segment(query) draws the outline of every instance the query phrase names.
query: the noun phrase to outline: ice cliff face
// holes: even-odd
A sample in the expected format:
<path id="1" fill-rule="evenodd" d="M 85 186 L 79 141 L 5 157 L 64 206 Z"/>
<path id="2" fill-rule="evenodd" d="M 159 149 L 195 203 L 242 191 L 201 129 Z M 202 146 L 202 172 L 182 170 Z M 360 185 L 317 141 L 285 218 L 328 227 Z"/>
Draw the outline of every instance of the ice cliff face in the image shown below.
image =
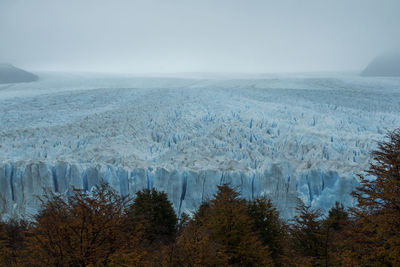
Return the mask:
<path id="1" fill-rule="evenodd" d="M 0 86 L 0 210 L 3 218 L 15 215 L 33 215 L 41 205 L 38 199 L 45 189 L 68 195 L 73 187 L 89 189 L 102 180 L 107 181 L 123 195 L 132 194 L 140 189 L 156 187 L 167 192 L 177 212 L 190 212 L 195 210 L 201 202 L 212 197 L 217 185 L 229 182 L 241 192 L 243 197 L 250 199 L 260 195 L 269 195 L 286 219 L 293 216 L 298 197 L 315 207 L 328 210 L 336 200 L 352 206 L 353 201 L 349 194 L 357 184 L 356 174 L 367 168 L 370 159 L 369 152 L 383 136 L 385 131 L 399 127 L 400 79 L 360 78 L 349 76 L 290 76 L 260 77 L 249 79 L 203 79 L 139 78 L 42 74 L 40 82 L 30 85 Z"/>
<path id="2" fill-rule="evenodd" d="M 1 195 L 1 204 L 2 211 L 17 215 L 21 214 L 34 215 L 40 204 L 38 197 L 43 194 L 46 190 L 67 195 L 72 194 L 73 187 L 88 190 L 101 181 L 107 181 L 123 195 L 133 194 L 138 190 L 145 188 L 158 188 L 167 192 L 177 212 L 193 212 L 201 202 L 211 198 L 216 190 L 216 186 L 225 183 L 229 183 L 240 191 L 242 196 L 248 199 L 265 194 L 271 197 L 285 218 L 293 216 L 297 198 L 299 196 L 311 201 L 314 205 L 324 207 L 340 196 L 340 201 L 351 203 L 349 192 L 354 188 L 356 181 L 350 177 L 339 177 L 338 173 L 334 171 L 313 170 L 306 172 L 298 173 L 290 169 L 290 165 L 275 164 L 261 172 L 201 170 L 197 171 L 189 170 L 174 170 L 170 171 L 163 168 L 138 168 L 129 170 L 108 165 L 101 165 L 85 166 L 63 162 L 58 162 L 53 165 L 41 162 L 35 163 L 25 163 L 19 162 L 15 164 L 5 164 L 0 167 Z"/>

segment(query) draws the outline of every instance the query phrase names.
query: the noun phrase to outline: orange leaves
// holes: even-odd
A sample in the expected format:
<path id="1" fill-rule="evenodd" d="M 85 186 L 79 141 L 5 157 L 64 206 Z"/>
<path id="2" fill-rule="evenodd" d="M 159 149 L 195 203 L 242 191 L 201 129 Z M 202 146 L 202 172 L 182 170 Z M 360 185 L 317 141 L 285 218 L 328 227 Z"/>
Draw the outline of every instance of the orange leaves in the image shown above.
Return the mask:
<path id="1" fill-rule="evenodd" d="M 106 184 L 102 184 L 90 193 L 76 190 L 75 194 L 66 201 L 60 197 L 55 195 L 50 195 L 44 204 L 41 212 L 37 215 L 29 236 L 27 239 L 27 247 L 32 256 L 30 259 L 40 265 L 46 264 L 60 266 L 71 266 L 106 265 L 109 261 L 111 255 L 119 249 L 123 245 L 124 227 L 126 220 L 124 216 L 124 210 L 125 200 L 122 198 Z"/>
<path id="2" fill-rule="evenodd" d="M 272 266 L 272 261 L 268 247 L 263 245 L 258 235 L 254 232 L 252 227 L 254 222 L 252 218 L 248 215 L 246 201 L 239 198 L 239 194 L 227 185 L 218 186 L 218 192 L 210 202 L 202 205 L 195 215 L 193 219 L 178 238 L 177 243 L 179 248 L 186 257 L 191 259 L 191 265 L 182 265 L 185 266 Z"/>
<path id="3" fill-rule="evenodd" d="M 373 160 L 367 173 L 370 177 L 360 176 L 360 186 L 353 194 L 358 201 L 357 208 L 353 209 L 353 215 L 355 220 L 354 225 L 347 238 L 344 242 L 345 244 L 344 253 L 348 254 L 357 262 L 364 265 L 383 266 L 400 266 L 400 159 L 400 129 L 388 133 L 386 141 L 378 143 L 378 149 L 372 152 Z M 350 247 L 353 251 L 348 251 Z"/>

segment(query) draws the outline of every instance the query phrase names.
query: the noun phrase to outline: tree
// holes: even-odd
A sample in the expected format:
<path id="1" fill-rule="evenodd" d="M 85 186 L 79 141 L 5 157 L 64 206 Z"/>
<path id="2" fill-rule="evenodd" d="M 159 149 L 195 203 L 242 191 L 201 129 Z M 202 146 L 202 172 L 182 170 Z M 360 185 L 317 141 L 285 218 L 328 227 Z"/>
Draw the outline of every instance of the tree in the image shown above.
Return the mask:
<path id="1" fill-rule="evenodd" d="M 116 251 L 112 254 L 110 258 L 110 262 L 108 266 L 113 267 L 153 266 L 152 264 L 151 266 L 152 260 L 148 258 L 151 256 L 146 245 L 146 240 L 144 230 L 145 226 L 137 221 L 133 221 L 129 218 L 125 218 L 125 224 L 120 226 L 120 230 L 124 235 L 123 242 L 120 242 Z"/>
<path id="2" fill-rule="evenodd" d="M 218 190 L 211 201 L 203 204 L 196 213 L 193 219 L 179 237 L 177 242 L 182 253 L 191 263 L 183 266 L 272 266 L 273 264 L 268 247 L 261 242 L 258 235 L 253 230 L 253 220 L 248 214 L 247 202 L 239 198 L 239 194 L 227 185 L 218 186 Z"/>
<path id="3" fill-rule="evenodd" d="M 347 255 L 351 255 L 353 261 L 358 261 L 361 265 L 400 266 L 400 157 L 400 128 L 388 133 L 385 140 L 378 143 L 378 149 L 372 152 L 373 160 L 365 175 L 360 175 L 360 186 L 353 193 L 358 202 L 357 207 L 353 210 L 353 215 L 356 219 L 354 226 L 352 235 L 347 244 Z"/>
<path id="4" fill-rule="evenodd" d="M 227 266 L 228 258 L 223 252 L 223 248 L 217 241 L 212 239 L 208 228 L 201 221 L 206 218 L 200 218 L 191 220 L 178 237 L 172 259 L 167 266 L 190 266 L 194 267 L 207 266 Z"/>
<path id="5" fill-rule="evenodd" d="M 152 243 L 157 240 L 164 242 L 169 242 L 173 240 L 176 232 L 178 219 L 171 203 L 168 199 L 167 193 L 160 192 L 153 188 L 152 190 L 145 189 L 137 192 L 133 204 L 129 207 L 128 214 L 129 217 L 135 220 L 141 221 L 144 226 L 145 224 L 144 230 L 146 238 Z"/>
<path id="6" fill-rule="evenodd" d="M 52 194 L 48 196 L 43 200 L 42 209 L 35 217 L 32 228 L 28 233 L 27 242 L 27 246 L 30 256 L 27 260 L 30 266 L 103 266 L 108 264 L 113 254 L 115 253 L 127 243 L 126 234 L 122 229 L 125 229 L 127 221 L 124 216 L 125 205 L 127 200 L 121 197 L 111 188 L 106 183 L 102 183 L 91 192 L 86 192 L 82 190 L 75 190 L 74 195 L 65 200 L 61 196 Z"/>
<path id="7" fill-rule="evenodd" d="M 279 213 L 273 205 L 270 199 L 264 196 L 265 197 L 260 197 L 248 202 L 247 207 L 249 216 L 254 220 L 253 231 L 259 235 L 260 239 L 264 245 L 268 246 L 271 253 L 271 256 L 276 266 L 281 266 L 284 262 L 283 255 L 284 257 L 284 241 L 286 237 L 285 232 L 284 226 L 283 222 L 279 219 Z"/>
<path id="8" fill-rule="evenodd" d="M 349 225 L 349 215 L 342 204 L 335 202 L 335 206 L 330 209 L 328 213 L 328 217 L 323 221 L 323 226 L 325 237 L 325 242 L 324 246 L 325 252 L 325 266 L 341 266 L 342 264 L 337 255 L 341 253 L 339 248 L 341 240 L 344 238 L 343 233 L 344 233 L 343 229 Z"/>
<path id="9" fill-rule="evenodd" d="M 20 266 L 21 264 L 20 258 L 22 255 L 24 247 L 25 232 L 28 226 L 27 222 L 23 220 L 12 219 L 6 222 L 0 222 L 0 266 Z"/>
<path id="10" fill-rule="evenodd" d="M 335 206 L 330 209 L 328 213 L 328 216 L 324 223 L 332 229 L 338 231 L 342 229 L 345 226 L 349 219 L 349 215 L 342 204 L 338 202 L 335 202 Z"/>
<path id="11" fill-rule="evenodd" d="M 291 226 L 290 232 L 291 236 L 293 249 L 298 254 L 295 260 L 305 266 L 318 266 L 323 264 L 324 256 L 325 252 L 324 247 L 324 234 L 321 220 L 322 214 L 317 210 L 313 210 L 310 206 L 306 205 L 300 200 L 297 209 L 299 215 L 294 217 L 293 222 L 294 222 Z"/>

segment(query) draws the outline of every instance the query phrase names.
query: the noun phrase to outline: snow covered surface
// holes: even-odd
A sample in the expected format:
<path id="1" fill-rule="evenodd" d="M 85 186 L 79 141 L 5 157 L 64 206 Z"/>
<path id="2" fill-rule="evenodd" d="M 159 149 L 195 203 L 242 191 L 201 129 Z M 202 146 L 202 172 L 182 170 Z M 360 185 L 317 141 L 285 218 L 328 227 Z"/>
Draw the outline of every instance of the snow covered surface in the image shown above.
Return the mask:
<path id="1" fill-rule="evenodd" d="M 400 126 L 400 78 L 366 78 L 350 74 L 234 75 L 215 76 L 208 74 L 188 75 L 184 78 L 164 77 L 134 77 L 118 75 L 40 73 L 40 81 L 30 84 L 0 85 L 0 212 L 3 218 L 15 215 L 32 216 L 41 204 L 37 198 L 45 189 L 69 195 L 73 186 L 89 190 L 103 178 L 122 194 L 132 194 L 138 189 L 156 187 L 167 192 L 177 212 L 192 212 L 204 200 L 211 198 L 218 184 L 229 182 L 247 198 L 265 194 L 271 197 L 285 218 L 293 217 L 298 198 L 326 212 L 337 200 L 351 206 L 354 202 L 349 194 L 357 184 L 356 174 L 367 168 L 370 160 L 369 153 L 386 132 Z"/>

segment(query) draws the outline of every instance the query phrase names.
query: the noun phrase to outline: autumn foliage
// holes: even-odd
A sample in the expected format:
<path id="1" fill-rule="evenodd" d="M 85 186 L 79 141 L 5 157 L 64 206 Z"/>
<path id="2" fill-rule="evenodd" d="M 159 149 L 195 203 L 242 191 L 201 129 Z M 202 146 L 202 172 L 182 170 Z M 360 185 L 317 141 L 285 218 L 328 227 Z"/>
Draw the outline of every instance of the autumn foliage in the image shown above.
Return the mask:
<path id="1" fill-rule="evenodd" d="M 183 213 L 178 218 L 166 194 L 155 189 L 138 191 L 133 199 L 122 197 L 107 184 L 103 183 L 90 191 L 77 190 L 67 198 L 52 193 L 42 198 L 42 210 L 31 220 L 12 220 L 0 223 L 0 266 L 57 266 L 61 267 L 80 266 L 183 266 L 383 266 L 400 266 L 400 129 L 389 133 L 386 140 L 378 144 L 378 149 L 372 152 L 373 160 L 369 169 L 360 178 L 360 186 L 353 194 L 358 204 L 349 210 L 338 203 L 325 215 L 299 200 L 297 215 L 291 220 L 283 222 L 271 200 L 266 196 L 250 200 L 242 199 L 238 191 L 226 184 L 220 185 L 212 199 L 201 204 L 191 216 Z"/>
<path id="2" fill-rule="evenodd" d="M 227 185 L 218 186 L 218 191 L 211 201 L 203 204 L 185 228 L 182 233 L 177 239 L 177 259 L 174 266 L 272 266 L 273 264 L 268 245 L 264 244 L 259 234 L 252 229 L 255 222 L 248 212 L 247 202 L 239 197 L 238 193 Z"/>
<path id="3" fill-rule="evenodd" d="M 400 266 L 400 129 L 388 133 L 387 140 L 378 144 L 378 149 L 372 152 L 373 162 L 365 175 L 360 176 L 361 186 L 353 194 L 356 198 L 358 202 L 357 208 L 351 209 L 355 219 L 349 232 L 349 237 L 344 245 L 344 254 L 346 255 L 344 262 L 348 266 L 356 265 L 373 266 Z"/>
<path id="4" fill-rule="evenodd" d="M 126 218 L 125 213 L 126 199 L 121 197 L 104 182 L 90 193 L 78 189 L 67 201 L 57 195 L 48 196 L 41 210 L 35 219 L 27 233 L 26 242 L 29 257 L 28 261 L 30 265 L 39 266 L 104 266 L 112 262 L 113 256 L 120 250 L 137 244 L 139 235 L 130 235 L 137 227 Z M 129 237 L 135 237 L 132 241 Z"/>

